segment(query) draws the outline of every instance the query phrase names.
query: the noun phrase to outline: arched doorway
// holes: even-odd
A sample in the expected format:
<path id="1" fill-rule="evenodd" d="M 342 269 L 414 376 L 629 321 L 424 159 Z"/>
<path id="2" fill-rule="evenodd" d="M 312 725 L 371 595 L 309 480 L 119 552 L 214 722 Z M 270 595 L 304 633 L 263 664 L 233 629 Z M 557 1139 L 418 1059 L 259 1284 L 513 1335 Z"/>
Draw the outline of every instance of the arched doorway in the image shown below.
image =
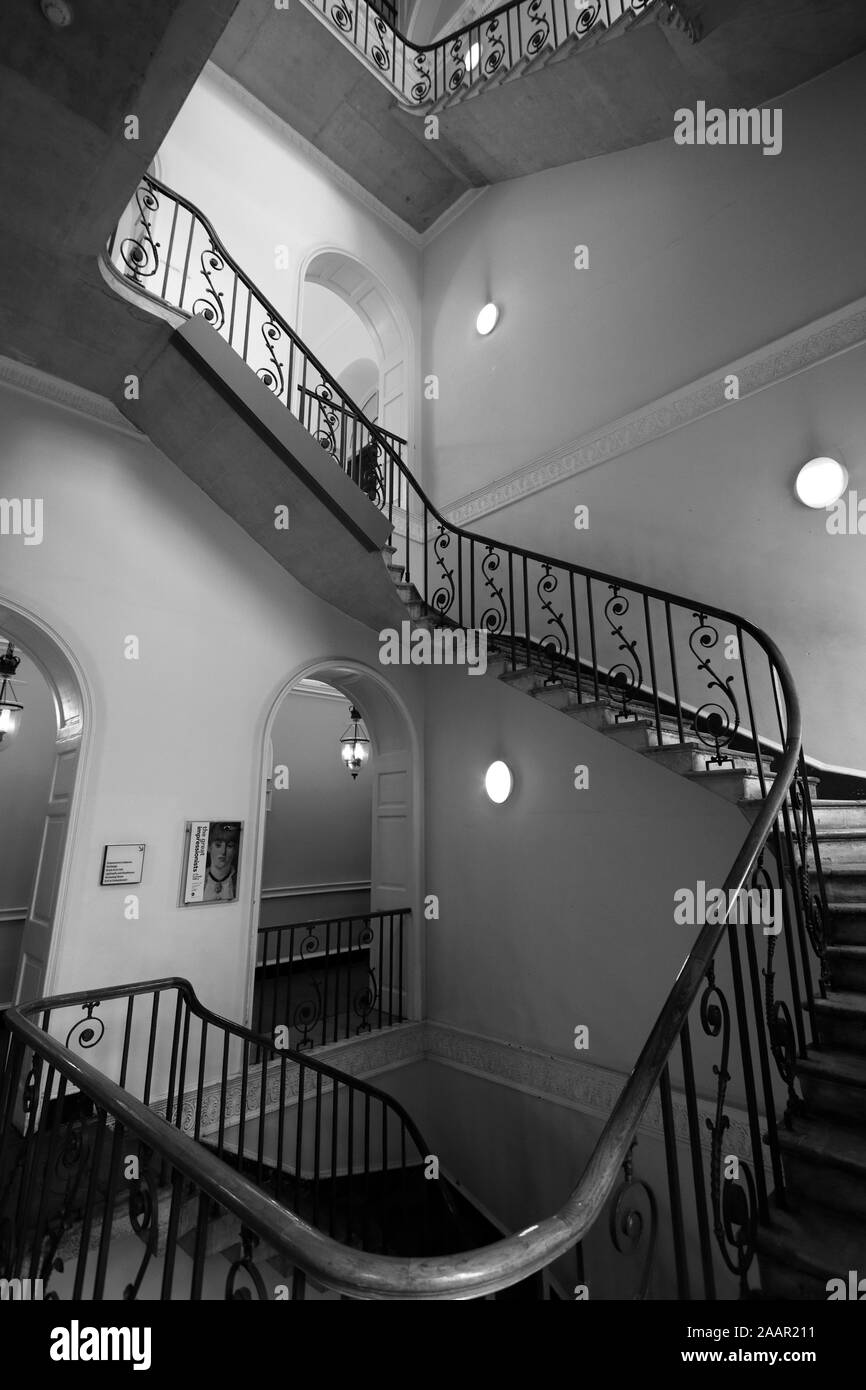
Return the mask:
<path id="1" fill-rule="evenodd" d="M 20 932 L 11 1001 L 16 1004 L 37 998 L 53 989 L 66 897 L 70 852 L 80 801 L 82 760 L 89 723 L 90 702 L 82 672 L 63 640 L 39 619 L 8 601 L 0 601 L 0 632 L 32 666 L 47 687 L 54 720 L 46 723 L 47 736 L 54 741 L 45 759 L 44 804 L 34 826 L 32 880 Z M 27 718 L 26 685 L 19 692 L 23 704 L 22 727 Z M 14 814 L 13 797 L 4 797 L 4 815 Z M 12 758 L 13 748 L 2 756 Z M 3 776 L 3 766 L 0 762 L 0 780 Z"/>
<path id="2" fill-rule="evenodd" d="M 301 337 L 361 408 L 384 429 L 403 439 L 409 438 L 412 424 L 407 384 L 410 378 L 410 349 L 408 324 L 387 287 L 364 264 L 340 250 L 321 250 L 312 255 L 303 269 L 300 313 Z M 372 389 L 372 372 L 377 379 Z"/>
<path id="3" fill-rule="evenodd" d="M 252 928 L 247 967 L 248 988 L 245 1021 L 255 1027 L 256 971 L 262 962 L 261 923 L 263 919 L 262 885 L 269 797 L 291 794 L 292 742 L 282 741 L 277 760 L 273 737 L 283 702 L 309 682 L 320 683 L 345 701 L 340 716 L 352 705 L 360 711 L 371 742 L 370 764 L 358 776 L 369 778 L 368 800 L 370 829 L 368 902 L 371 913 L 396 915 L 409 908 L 403 929 L 405 956 L 398 981 L 396 962 L 385 979 L 380 971 L 377 988 L 387 991 L 394 1012 L 408 1019 L 422 1016 L 420 954 L 422 885 L 421 880 L 420 741 L 403 701 L 378 671 L 356 662 L 329 660 L 310 664 L 292 674 L 275 695 L 264 722 L 260 802 L 256 828 L 256 868 Z M 288 789 L 278 792 L 271 783 L 275 768 L 284 764 L 288 771 Z M 339 747 L 335 744 L 329 755 L 339 761 Z M 349 775 L 340 767 L 349 795 Z M 303 865 L 295 867 L 303 879 Z M 259 1019 L 267 1031 L 268 1021 Z"/>

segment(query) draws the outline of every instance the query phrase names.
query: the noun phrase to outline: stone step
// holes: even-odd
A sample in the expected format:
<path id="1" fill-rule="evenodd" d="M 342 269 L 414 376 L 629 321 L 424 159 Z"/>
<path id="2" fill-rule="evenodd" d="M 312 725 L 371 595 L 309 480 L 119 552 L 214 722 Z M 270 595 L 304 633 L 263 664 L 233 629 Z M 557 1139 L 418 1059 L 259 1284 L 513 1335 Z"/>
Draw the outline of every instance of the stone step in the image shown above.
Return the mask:
<path id="1" fill-rule="evenodd" d="M 710 770 L 690 772 L 685 774 L 687 780 L 735 804 L 747 803 L 753 805 L 761 800 L 763 796 L 760 779 L 747 770 L 734 767 L 717 765 Z M 772 777 L 765 777 L 765 784 L 768 788 L 772 782 Z"/>
<path id="2" fill-rule="evenodd" d="M 771 1208 L 771 1223 L 758 1229 L 757 1248 L 763 1295 L 771 1299 L 825 1301 L 828 1297 L 828 1284 L 831 1279 L 846 1278 L 849 1270 L 866 1272 L 866 1223 L 840 1217 L 829 1211 L 804 1205 L 794 1210 L 784 1210 L 775 1201 Z"/>
<path id="3" fill-rule="evenodd" d="M 827 1046 L 854 1053 L 866 1053 L 866 996 L 833 990 L 826 999 L 816 999 L 814 1005 L 815 1013 L 822 1039 Z"/>
<path id="4" fill-rule="evenodd" d="M 818 829 L 816 825 L 816 836 L 822 865 L 845 864 L 855 865 L 860 864 L 866 873 L 866 828 L 836 827 Z M 810 844 L 808 858 L 813 861 L 814 855 Z"/>
<path id="5" fill-rule="evenodd" d="M 817 831 L 838 827 L 862 828 L 866 834 L 866 801 L 813 799 L 813 812 Z"/>
<path id="6" fill-rule="evenodd" d="M 786 1189 L 792 1200 L 801 1206 L 814 1204 L 866 1222 L 866 1129 L 844 1127 L 823 1117 L 798 1117 L 793 1120 L 791 1129 L 779 1127 L 778 1138 L 786 1179 Z"/>
<path id="7" fill-rule="evenodd" d="M 811 1049 L 807 1058 L 798 1060 L 797 1071 L 804 1097 L 810 1112 L 844 1119 L 853 1124 L 866 1124 L 866 1063 L 862 1057 L 838 1050 L 823 1048 Z"/>
<path id="8" fill-rule="evenodd" d="M 563 685 L 556 685 L 543 689 L 536 689 L 531 692 L 533 698 L 560 711 L 568 711 L 580 705 L 579 695 L 575 691 Z"/>
<path id="9" fill-rule="evenodd" d="M 866 904 L 866 866 L 836 863 L 824 867 L 824 873 L 828 902 L 832 904 Z"/>
<path id="10" fill-rule="evenodd" d="M 866 900 L 862 901 L 828 902 L 827 939 L 833 946 L 858 945 L 866 945 Z"/>
<path id="11" fill-rule="evenodd" d="M 866 994 L 866 945 L 834 945 L 827 948 L 826 956 L 834 991 Z"/>

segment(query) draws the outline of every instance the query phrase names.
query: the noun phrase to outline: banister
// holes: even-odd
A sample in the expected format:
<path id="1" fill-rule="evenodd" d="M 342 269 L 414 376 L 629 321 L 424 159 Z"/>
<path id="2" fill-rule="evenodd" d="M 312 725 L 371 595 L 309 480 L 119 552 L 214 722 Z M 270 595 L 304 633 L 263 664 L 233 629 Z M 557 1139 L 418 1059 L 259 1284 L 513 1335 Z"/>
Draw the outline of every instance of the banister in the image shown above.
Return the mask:
<path id="1" fill-rule="evenodd" d="M 7 1026 L 74 1082 L 83 1080 L 99 1101 L 165 1154 L 182 1171 L 308 1273 L 330 1288 L 357 1299 L 437 1300 L 485 1297 L 544 1269 L 584 1237 L 599 1214 L 613 1186 L 643 1114 L 727 928 L 730 906 L 720 923 L 705 924 L 679 974 L 576 1186 L 558 1211 L 521 1232 L 479 1249 L 454 1256 L 421 1259 L 360 1253 L 329 1238 L 271 1200 L 239 1174 L 223 1172 L 224 1166 L 189 1140 L 32 1023 L 29 1014 L 90 998 L 123 995 L 129 986 L 44 999 L 6 1013 Z M 800 707 L 787 664 L 771 639 L 765 638 L 776 661 L 788 706 L 789 724 L 785 757 L 770 791 L 724 883 L 725 893 L 737 893 L 744 885 L 780 811 L 797 768 L 801 735 Z M 226 1023 L 201 1005 L 188 981 L 169 978 L 140 988 L 177 987 L 184 990 L 205 1017 Z M 343 1075 L 325 1064 L 301 1056 L 300 1060 L 342 1080 Z M 230 1024 L 239 1034 L 260 1041 L 246 1030 Z"/>
<path id="2" fill-rule="evenodd" d="M 335 1288 L 366 1298 L 454 1298 L 483 1296 L 537 1272 L 581 1240 L 598 1215 L 627 1156 L 638 1125 L 708 973 L 728 925 L 734 902 L 754 871 L 771 834 L 776 834 L 783 807 L 787 823 L 789 794 L 793 795 L 801 757 L 802 716 L 789 666 L 771 638 L 753 623 L 717 606 L 484 536 L 449 523 L 408 469 L 382 429 L 369 420 L 225 252 L 207 220 L 200 217 L 212 244 L 307 361 L 339 400 L 323 402 L 353 415 L 423 509 L 425 547 L 431 516 L 444 535 L 468 546 L 470 569 L 475 546 L 521 561 L 525 588 L 528 561 L 542 566 L 644 597 L 645 610 L 650 599 L 666 604 L 670 639 L 670 606 L 732 625 L 738 634 L 747 634 L 769 661 L 772 692 L 779 720 L 782 751 L 770 785 L 766 784 L 759 755 L 758 770 L 763 800 L 722 887 L 729 905 L 721 920 L 704 925 L 676 979 L 580 1179 L 562 1207 L 551 1216 L 520 1233 L 469 1254 L 432 1260 L 363 1256 L 346 1263 L 328 1246 L 316 1245 L 316 1276 Z M 807 838 L 811 838 L 822 899 L 825 895 L 808 790 L 804 783 L 806 807 L 800 852 L 803 863 Z M 148 175 L 144 184 L 186 207 L 194 218 L 200 216 L 192 205 Z M 755 747 L 761 753 L 744 657 L 743 676 Z M 296 1230 L 296 1254 L 310 1251 Z M 794 840 L 786 823 L 789 868 Z M 411 527 L 406 505 L 407 555 Z M 524 598 L 524 616 L 529 624 L 528 601 Z M 491 634 L 501 641 L 507 640 L 498 629 Z M 340 1283 L 351 1269 L 351 1284 Z M 680 711 L 686 706 L 675 692 Z M 512 611 L 511 645 L 515 644 Z M 321 401 L 315 391 L 301 390 Z"/>

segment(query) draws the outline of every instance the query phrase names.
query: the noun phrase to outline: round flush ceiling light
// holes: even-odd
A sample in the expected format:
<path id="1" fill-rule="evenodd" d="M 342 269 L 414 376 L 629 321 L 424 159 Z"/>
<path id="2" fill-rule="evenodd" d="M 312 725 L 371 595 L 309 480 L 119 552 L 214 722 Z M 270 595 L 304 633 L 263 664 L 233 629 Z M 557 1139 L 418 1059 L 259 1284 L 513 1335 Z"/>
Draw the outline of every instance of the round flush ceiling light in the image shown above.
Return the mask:
<path id="1" fill-rule="evenodd" d="M 477 331 L 480 335 L 485 336 L 489 335 L 493 330 L 498 322 L 499 314 L 499 308 L 492 302 L 486 304 L 481 310 L 477 316 L 476 325 Z"/>
<path id="2" fill-rule="evenodd" d="M 67 0 L 41 0 L 41 8 L 43 15 L 49 23 L 58 28 L 68 27 L 72 23 L 73 17 L 72 7 Z"/>
<path id="3" fill-rule="evenodd" d="M 481 47 L 480 42 L 476 41 L 471 44 L 466 59 L 466 67 L 469 73 L 473 72 L 478 65 L 481 55 Z"/>
<path id="4" fill-rule="evenodd" d="M 837 501 L 846 489 L 848 482 L 848 472 L 842 464 L 830 457 L 818 457 L 805 464 L 798 473 L 795 485 L 797 497 L 805 506 L 815 509 L 825 508 Z"/>
<path id="5" fill-rule="evenodd" d="M 502 761 L 495 761 L 490 765 L 485 775 L 485 789 L 488 796 L 495 804 L 502 804 L 508 799 L 513 788 L 513 776 L 507 764 Z"/>

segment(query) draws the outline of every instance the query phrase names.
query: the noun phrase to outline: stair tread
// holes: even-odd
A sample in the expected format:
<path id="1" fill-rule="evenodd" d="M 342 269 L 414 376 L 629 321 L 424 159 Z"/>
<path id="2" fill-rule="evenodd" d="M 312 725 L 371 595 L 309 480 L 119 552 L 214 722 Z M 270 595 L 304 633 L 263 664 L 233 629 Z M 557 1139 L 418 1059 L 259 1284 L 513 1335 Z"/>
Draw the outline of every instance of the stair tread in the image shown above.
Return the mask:
<path id="1" fill-rule="evenodd" d="M 821 1278 L 839 1277 L 850 1268 L 862 1269 L 866 1263 L 866 1224 L 848 1215 L 841 1217 L 826 1209 L 814 1210 L 804 1207 L 793 1210 L 783 1209 L 774 1203 L 771 1209 L 771 1224 L 760 1226 L 758 1234 L 758 1252 L 776 1257 L 780 1262 Z"/>
<path id="2" fill-rule="evenodd" d="M 827 945 L 826 950 L 828 955 L 844 956 L 850 959 L 866 959 L 866 946 L 851 944 L 842 944 L 840 945 Z"/>
<path id="3" fill-rule="evenodd" d="M 866 995 L 851 992 L 831 991 L 826 998 L 815 998 L 814 1005 L 816 1011 L 831 1014 L 862 1016 L 866 1023 Z"/>
<path id="4" fill-rule="evenodd" d="M 866 1088 L 866 1059 L 854 1054 L 837 1049 L 815 1050 L 808 1058 L 798 1060 L 798 1071 L 818 1077 L 835 1079 L 851 1085 Z"/>
<path id="5" fill-rule="evenodd" d="M 778 1131 L 779 1145 L 782 1152 L 850 1171 L 866 1176 L 866 1127 L 846 1127 L 824 1117 L 798 1117 L 793 1122 L 794 1128 L 790 1130 L 780 1126 Z"/>

